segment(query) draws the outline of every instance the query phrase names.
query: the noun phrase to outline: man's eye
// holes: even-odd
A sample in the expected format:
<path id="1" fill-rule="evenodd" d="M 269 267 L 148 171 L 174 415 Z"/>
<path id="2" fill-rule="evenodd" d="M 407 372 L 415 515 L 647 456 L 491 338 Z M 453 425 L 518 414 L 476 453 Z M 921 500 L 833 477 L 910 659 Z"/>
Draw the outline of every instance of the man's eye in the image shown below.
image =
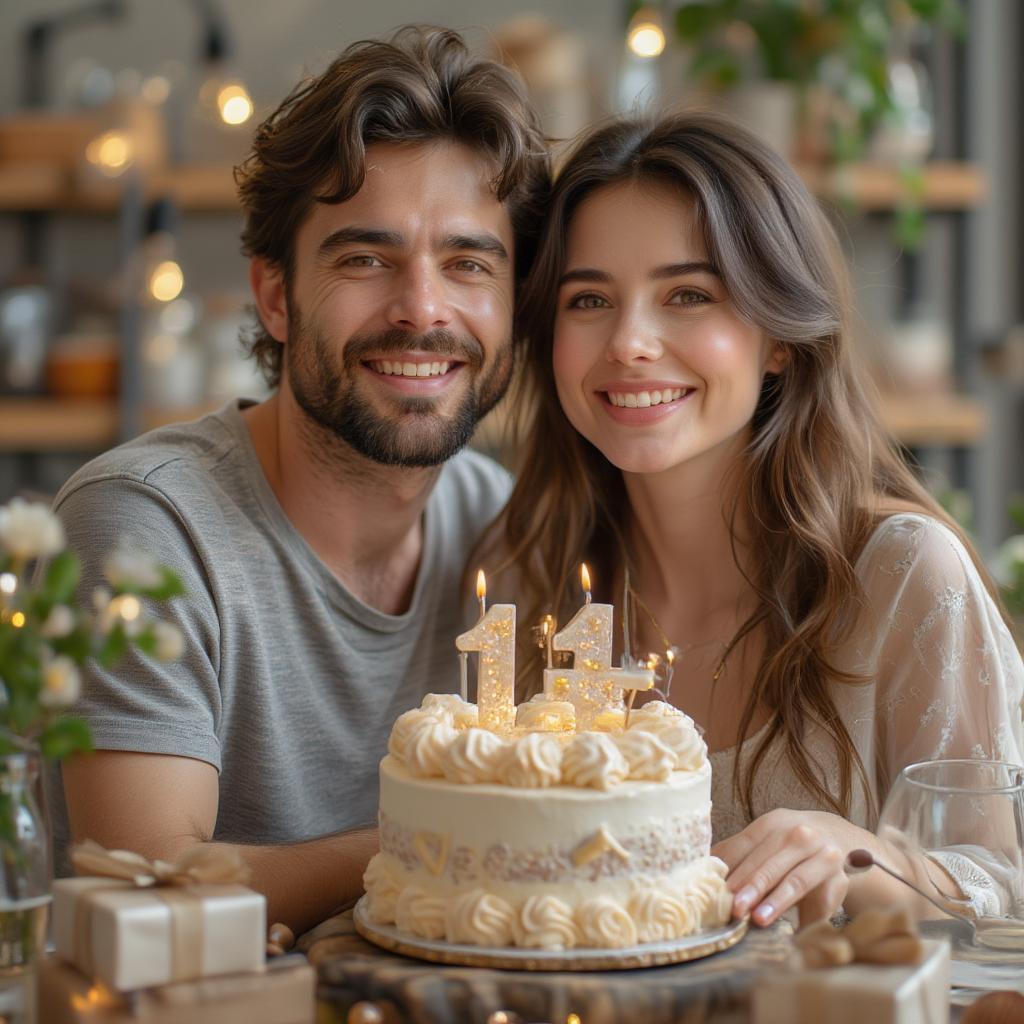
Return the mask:
<path id="1" fill-rule="evenodd" d="M 351 267 L 369 267 L 381 265 L 379 259 L 373 255 L 363 254 L 349 256 L 343 261 L 344 265 Z"/>
<path id="2" fill-rule="evenodd" d="M 571 298 L 567 304 L 567 308 L 572 309 L 593 309 L 602 308 L 608 304 L 602 296 L 592 293 L 582 293 Z"/>
<path id="3" fill-rule="evenodd" d="M 484 272 L 485 269 L 483 265 L 477 261 L 472 259 L 460 259 L 454 265 L 455 269 L 462 272 L 475 273 Z"/>

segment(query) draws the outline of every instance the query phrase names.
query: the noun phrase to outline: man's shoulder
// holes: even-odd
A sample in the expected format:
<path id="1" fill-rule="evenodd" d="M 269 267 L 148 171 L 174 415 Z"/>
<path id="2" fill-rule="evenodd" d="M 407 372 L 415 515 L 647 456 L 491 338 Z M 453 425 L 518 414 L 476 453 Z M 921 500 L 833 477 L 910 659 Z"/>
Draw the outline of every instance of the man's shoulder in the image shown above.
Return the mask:
<path id="1" fill-rule="evenodd" d="M 200 498 L 208 496 L 210 490 L 223 487 L 228 476 L 221 471 L 224 463 L 239 449 L 240 441 L 231 419 L 232 413 L 229 406 L 194 421 L 173 424 L 153 430 L 102 454 L 81 467 L 61 488 L 55 500 L 55 507 L 59 509 L 71 496 L 84 490 L 125 489 L 147 490 L 161 494 L 176 504 L 189 501 L 190 494 Z"/>
<path id="2" fill-rule="evenodd" d="M 445 464 L 436 489 L 440 502 L 449 509 L 458 509 L 468 518 L 477 521 L 482 525 L 494 518 L 507 502 L 512 488 L 512 478 L 509 472 L 493 459 L 475 450 L 466 448 Z"/>

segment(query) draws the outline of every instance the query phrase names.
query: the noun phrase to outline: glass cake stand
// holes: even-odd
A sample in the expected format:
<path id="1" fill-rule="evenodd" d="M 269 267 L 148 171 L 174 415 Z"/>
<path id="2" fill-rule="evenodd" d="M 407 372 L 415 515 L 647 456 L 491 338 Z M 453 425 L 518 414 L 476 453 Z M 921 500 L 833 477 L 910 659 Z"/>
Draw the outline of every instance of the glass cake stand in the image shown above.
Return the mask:
<path id="1" fill-rule="evenodd" d="M 421 939 L 401 932 L 393 926 L 375 924 L 366 916 L 364 896 L 355 906 L 353 917 L 356 930 L 363 938 L 388 951 L 441 964 L 532 971 L 588 971 L 644 968 L 679 963 L 708 956 L 736 945 L 747 932 L 748 919 L 735 920 L 724 926 L 677 939 L 636 945 L 615 950 L 591 948 L 576 948 L 569 950 L 524 949 L 512 947 L 493 948 Z"/>

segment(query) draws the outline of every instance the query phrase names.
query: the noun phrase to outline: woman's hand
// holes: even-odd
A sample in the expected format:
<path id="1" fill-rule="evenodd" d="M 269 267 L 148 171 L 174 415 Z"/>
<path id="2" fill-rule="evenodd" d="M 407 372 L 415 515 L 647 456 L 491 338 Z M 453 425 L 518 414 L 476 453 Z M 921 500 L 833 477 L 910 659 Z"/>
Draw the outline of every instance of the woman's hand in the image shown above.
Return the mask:
<path id="1" fill-rule="evenodd" d="M 738 918 L 750 914 L 757 925 L 767 926 L 794 905 L 799 908 L 801 926 L 830 916 L 843 906 L 850 880 L 843 870 L 846 856 L 850 850 L 861 847 L 874 850 L 878 844 L 874 836 L 837 815 L 825 812 L 775 809 L 759 817 L 741 832 L 715 845 L 711 851 L 729 866 L 728 886 L 735 893 L 734 914 Z"/>

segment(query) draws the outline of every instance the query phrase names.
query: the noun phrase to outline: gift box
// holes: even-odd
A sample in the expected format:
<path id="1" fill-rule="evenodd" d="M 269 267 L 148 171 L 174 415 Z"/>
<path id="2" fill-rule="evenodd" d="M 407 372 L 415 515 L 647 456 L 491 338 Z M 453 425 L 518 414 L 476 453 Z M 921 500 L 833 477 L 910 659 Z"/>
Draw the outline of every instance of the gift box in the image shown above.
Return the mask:
<path id="1" fill-rule="evenodd" d="M 104 877 L 58 879 L 53 885 L 53 937 L 57 954 L 89 977 L 120 993 L 191 979 L 263 970 L 265 960 L 266 904 L 263 896 L 239 884 L 167 885 L 139 887 L 133 882 Z"/>
<path id="2" fill-rule="evenodd" d="M 278 957 L 269 962 L 265 971 L 258 974 L 231 975 L 178 983 L 130 993 L 116 993 L 82 975 L 78 970 L 54 957 L 43 958 L 38 969 L 39 995 L 39 1020 L 48 1024 L 313 1024 L 316 1012 L 315 1005 L 316 976 L 314 969 L 301 955 Z"/>
<path id="3" fill-rule="evenodd" d="M 801 968 L 758 977 L 752 985 L 752 1024 L 819 1024 L 824 1021 L 834 1024 L 947 1024 L 949 1017 L 949 985 L 950 963 L 948 942 L 923 940 L 924 954 L 917 964 L 886 965 L 855 963 L 829 968 Z"/>

